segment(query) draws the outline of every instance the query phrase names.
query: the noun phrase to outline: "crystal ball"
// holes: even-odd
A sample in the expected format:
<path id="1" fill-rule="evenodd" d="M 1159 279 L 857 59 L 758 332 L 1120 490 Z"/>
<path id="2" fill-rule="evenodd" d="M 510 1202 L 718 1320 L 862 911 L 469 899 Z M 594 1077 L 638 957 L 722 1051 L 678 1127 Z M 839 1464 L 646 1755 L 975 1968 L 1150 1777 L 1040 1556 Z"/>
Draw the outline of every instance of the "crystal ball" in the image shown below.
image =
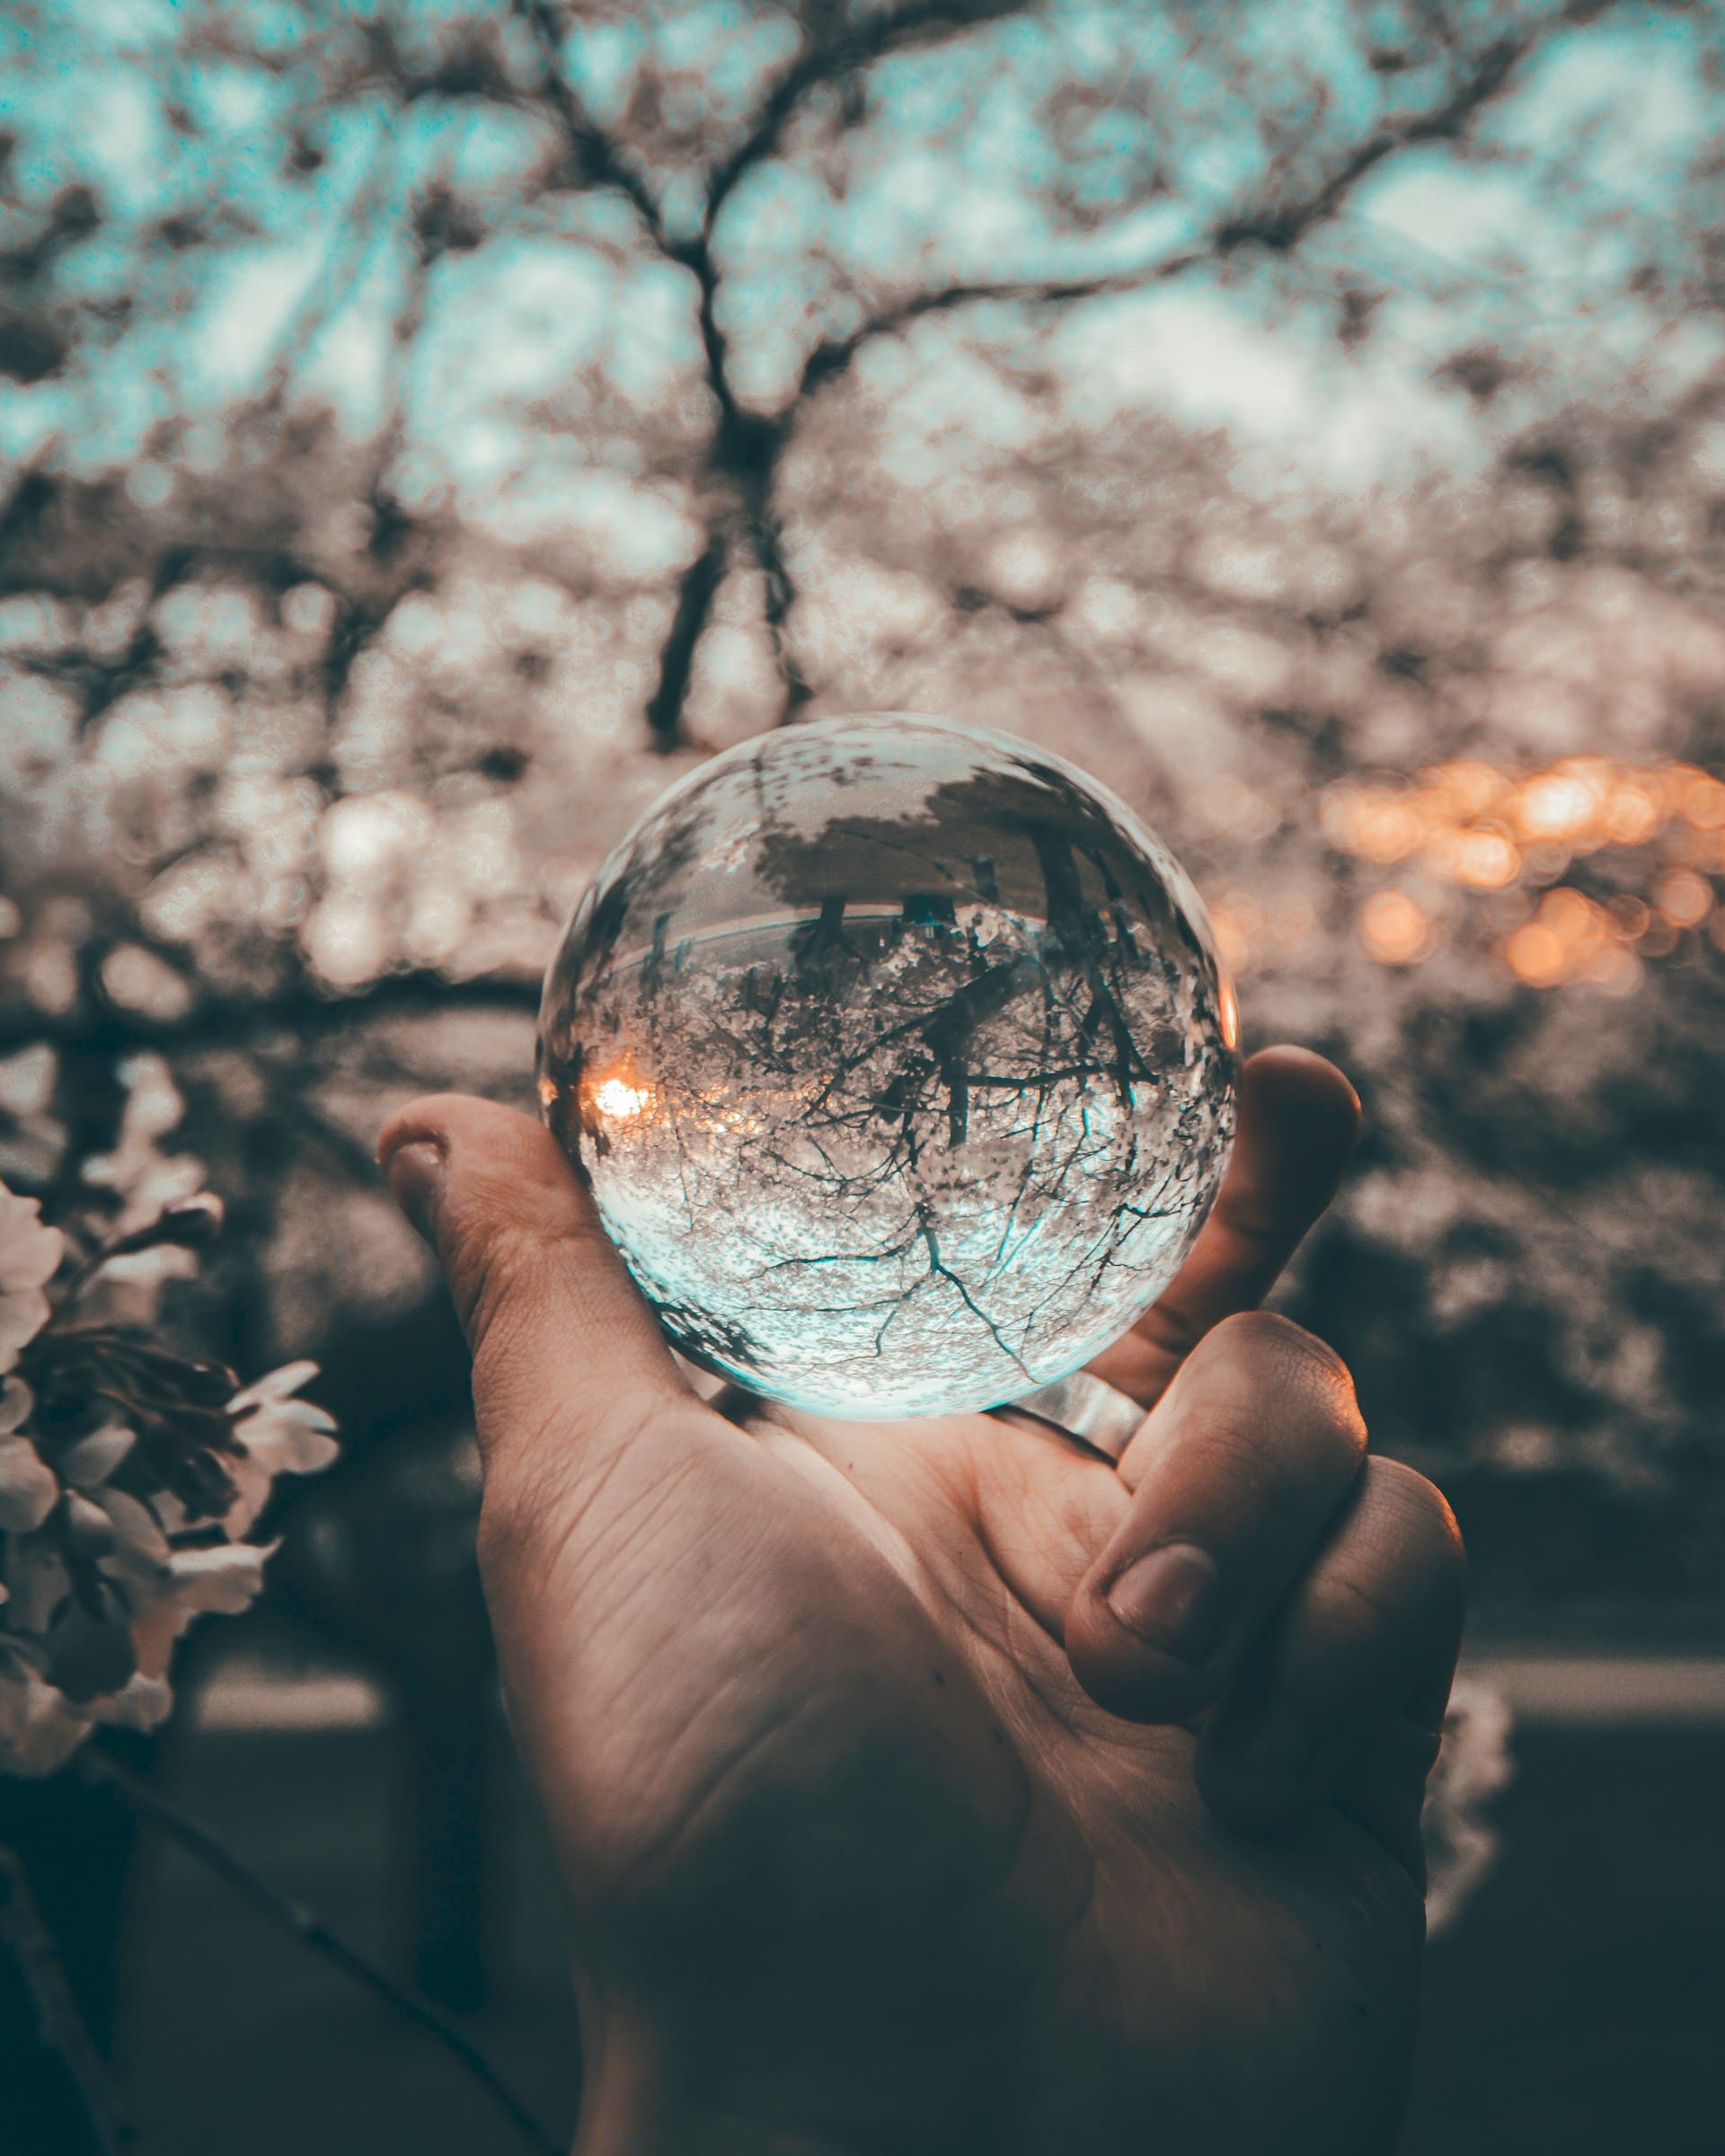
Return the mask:
<path id="1" fill-rule="evenodd" d="M 620 843 L 578 906 L 546 976 L 539 1034 L 539 1094 L 547 1122 L 586 1173 L 604 1225 L 680 1352 L 756 1393 L 826 1414 L 871 1418 L 934 1415 L 1000 1404 L 1078 1368 L 1137 1319 L 1172 1278 L 1209 1209 L 1232 1144 L 1235 1010 L 1200 900 L 1172 855 L 1116 798 L 1066 761 L 1018 739 L 911 714 L 877 713 L 792 726 L 721 753 L 670 790 Z"/>

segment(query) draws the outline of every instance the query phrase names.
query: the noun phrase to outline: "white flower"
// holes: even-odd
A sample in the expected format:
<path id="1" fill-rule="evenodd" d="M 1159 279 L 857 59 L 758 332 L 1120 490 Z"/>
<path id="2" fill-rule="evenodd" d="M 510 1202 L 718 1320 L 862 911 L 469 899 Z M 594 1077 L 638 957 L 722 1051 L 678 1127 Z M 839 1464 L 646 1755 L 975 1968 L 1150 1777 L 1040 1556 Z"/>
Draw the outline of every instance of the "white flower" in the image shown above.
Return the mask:
<path id="1" fill-rule="evenodd" d="M 77 1441 L 59 1454 L 59 1471 L 65 1482 L 89 1492 L 104 1483 L 136 1443 L 136 1433 L 121 1424 L 108 1424 Z"/>
<path id="2" fill-rule="evenodd" d="M 31 1438 L 18 1433 L 35 1405 L 30 1387 L 15 1376 L 0 1380 L 0 1528 L 14 1533 L 25 1533 L 39 1526 L 51 1510 L 60 1493 L 58 1480 L 38 1454 Z"/>
<path id="3" fill-rule="evenodd" d="M 41 1224 L 38 1201 L 19 1197 L 0 1183 L 0 1373 L 13 1368 L 20 1349 L 41 1330 L 51 1311 L 44 1287 L 60 1264 L 65 1241 L 60 1231 Z"/>
<path id="4" fill-rule="evenodd" d="M 159 1726 L 171 1713 L 174 1697 L 172 1687 L 163 1677 L 137 1674 L 116 1694 L 92 1703 L 88 1710 L 93 1719 L 107 1725 L 146 1732 Z"/>
<path id="5" fill-rule="evenodd" d="M 0 1772 L 37 1778 L 57 1771 L 98 1723 L 141 1730 L 157 1727 L 172 1710 L 173 1692 L 166 1676 L 174 1644 L 196 1616 L 206 1613 L 237 1613 L 249 1606 L 262 1588 L 265 1566 L 276 1545 L 224 1544 L 195 1551 L 167 1553 L 136 1594 L 133 1635 L 137 1671 L 119 1691 L 75 1703 L 45 1681 L 37 1665 L 40 1648 L 0 1632 Z M 10 1545 L 16 1588 L 17 1558 L 38 1555 L 31 1541 L 15 1536 Z M 38 1594 L 32 1614 L 44 1616 L 58 1595 Z M 102 1491 L 102 1499 L 111 1499 L 121 1493 Z"/>
<path id="6" fill-rule="evenodd" d="M 261 1511 L 275 1477 L 283 1472 L 309 1473 L 322 1471 L 338 1456 L 334 1421 L 322 1408 L 291 1396 L 317 1374 L 317 1364 L 302 1359 L 282 1366 L 234 1395 L 227 1406 L 234 1436 L 243 1449 L 243 1456 L 225 1462 L 238 1493 L 224 1524 L 230 1537 L 246 1533 Z"/>
<path id="7" fill-rule="evenodd" d="M 332 1418 L 313 1403 L 289 1397 L 318 1373 L 317 1363 L 301 1359 L 273 1371 L 232 1397 L 227 1411 L 236 1426 L 235 1434 L 254 1456 L 270 1466 L 272 1471 L 311 1472 L 328 1465 L 337 1454 Z"/>
<path id="8" fill-rule="evenodd" d="M 0 1771 L 37 1778 L 52 1772 L 64 1763 L 85 1736 L 91 1724 L 83 1711 L 72 1706 L 58 1690 L 46 1683 L 26 1661 L 0 1651 Z"/>
<path id="9" fill-rule="evenodd" d="M 76 1705 L 45 1680 L 28 1659 L 0 1648 L 0 1772 L 35 1779 L 53 1773 L 70 1757 L 97 1723 L 143 1731 L 157 1727 L 171 1712 L 173 1696 L 171 1686 L 160 1676 L 136 1674 L 119 1692 Z"/>
<path id="10" fill-rule="evenodd" d="M 48 1775 L 60 1767 L 97 1724 L 152 1729 L 172 1712 L 171 1660 L 178 1639 L 201 1613 L 239 1613 L 259 1595 L 272 1548 L 240 1541 L 266 1501 L 277 1474 L 316 1472 L 337 1457 L 333 1419 L 297 1394 L 317 1366 L 301 1360 L 271 1373 L 231 1398 L 225 1424 L 232 1441 L 207 1448 L 233 1480 L 235 1493 L 222 1529 L 229 1539 L 210 1545 L 211 1523 L 173 1496 L 136 1431 L 117 1421 L 99 1422 L 103 1396 L 93 1378 L 89 1390 L 90 1429 L 43 1456 L 30 1426 L 36 1403 L 30 1385 L 7 1370 L 49 1309 L 42 1289 L 61 1257 L 62 1240 L 0 1185 L 0 1312 L 6 1320 L 0 1371 L 0 1774 Z M 99 1613 L 73 1599 L 74 1574 L 93 1568 L 107 1583 Z M 95 1698 L 70 1696 L 93 1682 L 117 1687 Z M 198 1365 L 181 1365 L 182 1379 L 207 1377 Z"/>
<path id="11" fill-rule="evenodd" d="M 26 1533 L 40 1526 L 52 1510 L 60 1495 L 58 1480 L 40 1456 L 31 1438 L 17 1435 L 0 1436 L 0 1528 L 13 1533 Z"/>
<path id="12" fill-rule="evenodd" d="M 170 1545 L 151 1507 L 124 1490 L 100 1487 L 89 1493 L 91 1501 L 107 1515 L 114 1533 L 114 1549 L 105 1568 L 132 1576 L 141 1571 L 147 1577 L 169 1563 L 171 1553 Z"/>
<path id="13" fill-rule="evenodd" d="M 262 1590 L 264 1566 L 277 1546 L 237 1543 L 173 1553 L 161 1575 L 161 1592 L 137 1612 L 133 1629 L 138 1671 L 145 1678 L 165 1678 L 173 1644 L 198 1615 L 208 1613 L 236 1614 L 245 1610 Z"/>

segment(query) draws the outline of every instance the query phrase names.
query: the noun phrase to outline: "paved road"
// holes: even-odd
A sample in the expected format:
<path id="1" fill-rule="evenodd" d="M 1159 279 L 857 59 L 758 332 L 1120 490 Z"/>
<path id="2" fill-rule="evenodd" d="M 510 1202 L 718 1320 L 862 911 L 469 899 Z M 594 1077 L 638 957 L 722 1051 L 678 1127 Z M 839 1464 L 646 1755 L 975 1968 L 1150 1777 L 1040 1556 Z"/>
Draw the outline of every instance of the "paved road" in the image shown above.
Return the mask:
<path id="1" fill-rule="evenodd" d="M 1718 2156 L 1722 2144 L 1716 2054 L 1725 2014 L 1725 1719 L 1694 1665 L 1657 1683 L 1647 1672 L 1554 1675 L 1549 1657 L 1544 1674 L 1510 1680 L 1532 1717 L 1519 1734 L 1517 1778 L 1499 1804 L 1508 1854 L 1455 1935 L 1433 1948 L 1418 2085 L 1402 2156 Z M 172 1856 L 156 1852 L 145 1873 L 127 1950 L 126 2071 L 149 2155 L 374 2156 L 379 2149 L 412 2149 L 417 2156 L 503 2156 L 509 2142 L 447 2064 Z M 380 1949 L 389 1931 L 389 1753 L 384 1733 L 356 1711 L 347 1727 L 252 1732 L 206 1727 L 181 1763 L 180 1794 L 281 1886 L 334 1917 L 364 1947 Z M 565 2125 L 575 2043 L 561 1967 L 553 1886 L 533 1825 L 512 1792 L 499 1883 L 500 1994 L 477 2027 L 553 2125 Z"/>

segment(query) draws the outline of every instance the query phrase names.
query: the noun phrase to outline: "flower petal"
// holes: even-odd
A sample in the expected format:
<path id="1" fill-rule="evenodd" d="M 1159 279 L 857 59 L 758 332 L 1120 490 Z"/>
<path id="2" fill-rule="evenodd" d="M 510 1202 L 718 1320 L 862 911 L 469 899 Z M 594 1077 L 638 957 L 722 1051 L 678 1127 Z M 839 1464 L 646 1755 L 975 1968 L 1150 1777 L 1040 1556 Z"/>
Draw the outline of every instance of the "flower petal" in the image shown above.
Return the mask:
<path id="1" fill-rule="evenodd" d="M 13 1435 L 0 1437 L 0 1527 L 13 1533 L 27 1533 L 40 1525 L 59 1498 L 59 1484 L 52 1471 L 44 1463 L 30 1438 Z"/>
<path id="2" fill-rule="evenodd" d="M 56 1772 L 78 1746 L 92 1727 L 89 1718 L 74 1708 L 58 1691 L 29 1670 L 20 1682 L 0 1671 L 0 1772 L 38 1778 Z"/>
<path id="3" fill-rule="evenodd" d="M 9 1376 L 0 1381 L 0 1436 L 14 1433 L 32 1412 L 35 1403 L 32 1389 L 22 1379 Z"/>
<path id="4" fill-rule="evenodd" d="M 314 1473 L 331 1464 L 339 1454 L 332 1418 L 307 1403 L 291 1401 L 279 1406 L 262 1406 L 234 1428 L 234 1436 L 251 1456 L 276 1472 Z"/>
<path id="5" fill-rule="evenodd" d="M 168 1568 L 175 1601 L 189 1614 L 208 1611 L 235 1614 L 246 1608 L 262 1588 L 264 1565 L 276 1546 L 239 1543 L 173 1553 Z"/>
<path id="6" fill-rule="evenodd" d="M 266 1402 L 285 1400 L 318 1374 L 320 1366 L 316 1362 L 303 1358 L 285 1365 L 261 1377 L 233 1396 L 228 1408 L 231 1417 Z"/>
<path id="7" fill-rule="evenodd" d="M 13 1291 L 0 1291 L 0 1371 L 10 1370 L 17 1360 L 18 1352 L 44 1328 L 52 1311 L 48 1297 L 40 1289 L 28 1287 Z"/>
<path id="8" fill-rule="evenodd" d="M 20 1197 L 0 1184 L 0 1295 L 8 1295 L 19 1289 L 41 1289 L 54 1275 L 64 1253 L 65 1239 L 60 1230 L 41 1224 L 38 1199 Z"/>
<path id="9" fill-rule="evenodd" d="M 174 1642 L 197 1615 L 208 1612 L 235 1614 L 246 1608 L 262 1588 L 264 1565 L 278 1545 L 227 1544 L 190 1551 L 175 1551 L 159 1577 L 163 1591 L 135 1604 L 133 1637 L 138 1668 L 146 1676 L 165 1676 Z"/>
<path id="10" fill-rule="evenodd" d="M 224 1529 L 230 1540 L 238 1543 L 256 1522 L 269 1500 L 274 1479 L 273 1471 L 247 1454 L 227 1459 L 226 1466 L 235 1494 L 223 1520 Z"/>
<path id="11" fill-rule="evenodd" d="M 88 1491 L 105 1481 L 136 1443 L 136 1433 L 121 1424 L 112 1424 L 93 1432 L 72 1445 L 59 1455 L 59 1471 L 64 1482 Z"/>
<path id="12" fill-rule="evenodd" d="M 103 1487 L 92 1492 L 92 1501 L 101 1507 L 112 1522 L 119 1551 L 153 1568 L 168 1566 L 172 1551 L 151 1507 L 128 1492 Z"/>
<path id="13" fill-rule="evenodd" d="M 102 1724 L 143 1731 L 157 1727 L 171 1714 L 174 1699 L 172 1688 L 162 1677 L 135 1674 L 120 1691 L 92 1704 L 91 1710 L 95 1719 Z"/>
<path id="14" fill-rule="evenodd" d="M 45 1535 L 15 1533 L 6 1536 L 4 1545 L 6 1577 L 11 1595 L 9 1623 L 14 1631 L 45 1635 L 58 1607 L 71 1590 L 70 1576 L 61 1556 Z"/>

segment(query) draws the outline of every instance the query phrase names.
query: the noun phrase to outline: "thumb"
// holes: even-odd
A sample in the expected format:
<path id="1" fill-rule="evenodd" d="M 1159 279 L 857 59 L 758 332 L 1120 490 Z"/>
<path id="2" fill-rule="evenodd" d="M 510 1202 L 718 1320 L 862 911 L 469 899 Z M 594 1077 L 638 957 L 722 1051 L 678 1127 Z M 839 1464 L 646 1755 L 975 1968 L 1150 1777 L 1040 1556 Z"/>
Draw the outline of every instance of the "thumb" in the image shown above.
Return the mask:
<path id="1" fill-rule="evenodd" d="M 488 1507 L 543 1499 L 590 1482 L 622 1447 L 650 1444 L 663 1409 L 686 1411 L 694 1403 L 653 1316 L 601 1227 L 593 1201 L 551 1133 L 527 1116 L 478 1099 L 446 1093 L 415 1100 L 391 1118 L 379 1139 L 378 1158 L 399 1205 L 437 1252 L 473 1355 L 473 1402 L 486 1477 Z"/>

